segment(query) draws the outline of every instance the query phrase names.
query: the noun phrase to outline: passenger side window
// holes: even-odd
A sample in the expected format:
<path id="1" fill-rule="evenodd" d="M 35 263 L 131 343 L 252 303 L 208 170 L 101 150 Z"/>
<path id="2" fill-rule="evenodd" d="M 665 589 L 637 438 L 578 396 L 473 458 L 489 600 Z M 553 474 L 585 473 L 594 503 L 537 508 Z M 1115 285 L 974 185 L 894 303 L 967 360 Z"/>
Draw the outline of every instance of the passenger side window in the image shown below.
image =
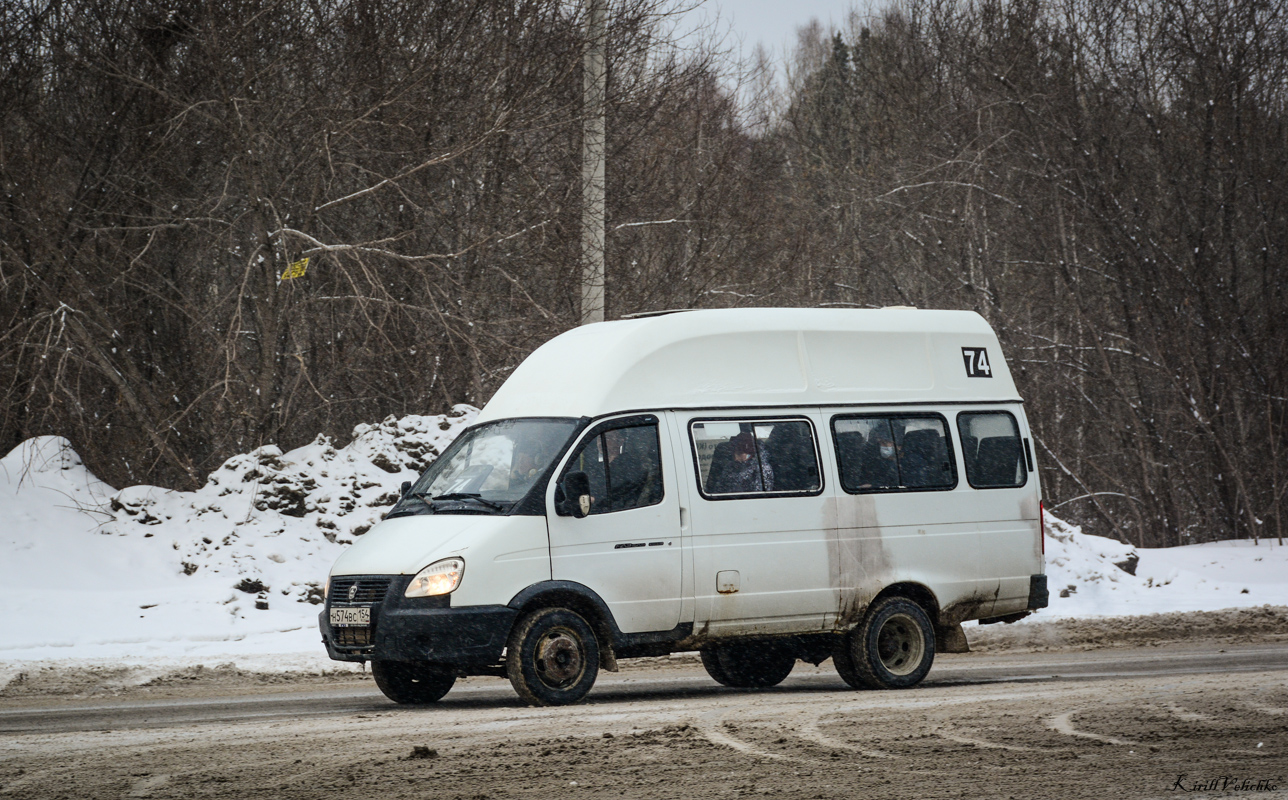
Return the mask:
<path id="1" fill-rule="evenodd" d="M 693 421 L 690 429 L 700 489 L 704 496 L 724 498 L 753 495 L 816 494 L 822 489 L 817 451 L 812 425 L 806 420 Z"/>
<path id="2" fill-rule="evenodd" d="M 573 456 L 564 472 L 583 471 L 589 477 L 592 498 L 591 515 L 634 509 L 661 503 L 664 493 L 657 423 L 605 429 L 584 441 Z"/>
<path id="3" fill-rule="evenodd" d="M 847 492 L 856 493 L 909 490 L 943 490 L 955 488 L 957 482 L 955 466 L 949 441 L 946 420 L 938 415 L 871 415 L 851 417 L 835 417 L 832 422 L 842 486 Z"/>
<path id="4" fill-rule="evenodd" d="M 1018 425 L 1013 415 L 1007 412 L 963 412 L 958 415 L 957 422 L 961 439 L 968 482 L 974 488 L 1002 488 L 1023 486 L 1027 481 L 1027 473 Z"/>

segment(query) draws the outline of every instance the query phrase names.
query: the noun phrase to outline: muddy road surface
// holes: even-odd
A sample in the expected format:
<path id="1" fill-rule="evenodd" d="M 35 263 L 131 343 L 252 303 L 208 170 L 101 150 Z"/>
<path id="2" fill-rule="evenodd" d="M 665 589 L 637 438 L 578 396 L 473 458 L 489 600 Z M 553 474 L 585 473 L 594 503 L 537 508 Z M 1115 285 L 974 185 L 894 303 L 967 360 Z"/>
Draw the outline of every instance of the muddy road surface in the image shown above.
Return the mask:
<path id="1" fill-rule="evenodd" d="M 1288 797 L 1288 641 L 1275 635 L 1254 643 L 1207 642 L 1091 651 L 996 652 L 941 656 L 923 686 L 902 692 L 851 692 L 826 662 L 817 668 L 800 663 L 786 682 L 772 690 L 740 691 L 718 687 L 690 658 L 644 662 L 602 677 L 586 703 L 566 708 L 524 708 L 503 680 L 479 678 L 461 681 L 439 705 L 421 708 L 398 707 L 384 700 L 365 676 L 334 676 L 276 684 L 238 675 L 166 681 L 89 696 L 48 691 L 10 692 L 0 698 L 0 798 L 443 798 L 447 800 L 558 798 L 1039 798 Z"/>

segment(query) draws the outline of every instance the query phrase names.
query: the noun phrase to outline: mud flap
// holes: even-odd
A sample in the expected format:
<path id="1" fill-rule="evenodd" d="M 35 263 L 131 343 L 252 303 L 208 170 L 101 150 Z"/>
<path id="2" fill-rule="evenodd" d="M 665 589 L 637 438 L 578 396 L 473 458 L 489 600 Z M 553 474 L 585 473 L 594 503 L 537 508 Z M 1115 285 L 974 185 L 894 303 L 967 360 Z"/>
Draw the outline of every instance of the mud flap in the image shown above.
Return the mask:
<path id="1" fill-rule="evenodd" d="M 1030 588 L 1027 609 L 1034 610 L 1048 607 L 1049 603 L 1049 597 L 1047 577 L 1044 573 L 1037 575 L 1032 575 L 1030 579 Z"/>
<path id="2" fill-rule="evenodd" d="M 611 645 L 601 644 L 600 651 L 600 668 L 608 672 L 618 672 L 619 670 L 614 651 Z"/>
<path id="3" fill-rule="evenodd" d="M 937 653 L 970 653 L 968 642 L 961 623 L 949 625 L 936 625 L 935 630 L 935 647 Z"/>

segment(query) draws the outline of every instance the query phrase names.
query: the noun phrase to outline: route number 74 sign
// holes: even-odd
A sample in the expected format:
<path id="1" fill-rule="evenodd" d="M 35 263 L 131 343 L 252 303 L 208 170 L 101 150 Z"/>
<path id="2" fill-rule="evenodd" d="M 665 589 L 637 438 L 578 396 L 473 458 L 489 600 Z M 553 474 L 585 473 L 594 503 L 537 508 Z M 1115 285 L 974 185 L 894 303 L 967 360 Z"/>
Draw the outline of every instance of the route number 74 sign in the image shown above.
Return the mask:
<path id="1" fill-rule="evenodd" d="M 987 353 L 986 348 L 973 348 L 963 347 L 962 350 L 967 376 L 973 378 L 992 378 L 992 372 Z"/>

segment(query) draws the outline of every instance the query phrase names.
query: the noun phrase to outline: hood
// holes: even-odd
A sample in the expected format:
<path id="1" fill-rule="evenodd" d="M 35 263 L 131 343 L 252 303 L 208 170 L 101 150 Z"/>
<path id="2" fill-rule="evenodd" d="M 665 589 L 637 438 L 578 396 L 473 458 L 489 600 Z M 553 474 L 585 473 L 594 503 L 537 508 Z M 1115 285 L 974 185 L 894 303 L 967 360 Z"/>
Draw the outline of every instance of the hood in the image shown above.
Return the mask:
<path id="1" fill-rule="evenodd" d="M 450 515 L 444 514 L 401 517 L 382 521 L 359 539 L 338 558 L 331 570 L 331 575 L 350 575 L 413 574 L 435 560 L 454 555 L 464 555 L 473 539 L 468 533 L 481 527 L 483 532 L 507 524 L 509 517 L 485 515 Z"/>

